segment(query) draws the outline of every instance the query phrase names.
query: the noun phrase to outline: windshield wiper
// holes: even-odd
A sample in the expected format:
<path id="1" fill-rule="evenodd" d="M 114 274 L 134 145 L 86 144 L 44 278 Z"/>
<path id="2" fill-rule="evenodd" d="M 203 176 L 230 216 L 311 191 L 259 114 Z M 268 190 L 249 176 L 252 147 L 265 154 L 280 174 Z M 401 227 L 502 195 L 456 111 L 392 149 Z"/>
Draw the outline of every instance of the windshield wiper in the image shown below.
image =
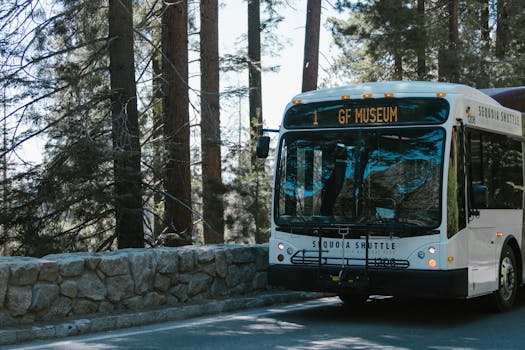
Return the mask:
<path id="1" fill-rule="evenodd" d="M 319 236 L 319 234 L 323 237 L 340 238 L 341 229 L 349 230 L 349 235 L 345 238 L 355 238 L 367 233 L 369 229 L 365 223 L 336 223 L 323 221 L 318 219 L 319 220 L 304 222 L 305 223 L 298 222 L 282 224 L 277 224 L 276 230 L 283 232 L 286 232 L 294 234 L 301 234 L 311 236 Z"/>
<path id="2" fill-rule="evenodd" d="M 341 228 L 349 229 L 349 234 L 347 238 L 355 238 L 370 234 L 376 236 L 401 237 L 409 237 L 433 234 L 438 234 L 439 230 L 425 226 L 421 226 L 417 224 L 389 219 L 375 219 L 366 221 L 354 222 L 332 222 L 313 217 L 293 217 L 297 221 L 277 224 L 278 231 L 311 236 L 317 236 L 320 234 L 325 237 L 341 238 L 338 233 Z"/>

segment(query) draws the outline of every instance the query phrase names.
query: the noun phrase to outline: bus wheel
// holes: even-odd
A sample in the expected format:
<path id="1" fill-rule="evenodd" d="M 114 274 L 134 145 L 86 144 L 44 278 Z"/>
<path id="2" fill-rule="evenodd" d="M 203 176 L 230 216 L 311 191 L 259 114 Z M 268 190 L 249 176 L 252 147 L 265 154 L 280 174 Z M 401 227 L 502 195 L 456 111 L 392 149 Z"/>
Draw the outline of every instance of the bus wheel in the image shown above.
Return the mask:
<path id="1" fill-rule="evenodd" d="M 498 290 L 494 292 L 494 304 L 496 311 L 503 312 L 509 310 L 513 305 L 517 294 L 518 280 L 517 282 L 518 272 L 516 264 L 516 259 L 513 251 L 509 245 L 505 245 L 503 249 L 499 264 L 498 275 L 499 286 Z"/>
<path id="2" fill-rule="evenodd" d="M 363 294 L 351 293 L 340 293 L 342 294 L 338 294 L 338 296 L 345 306 L 356 306 L 365 304 L 368 299 L 368 295 Z"/>

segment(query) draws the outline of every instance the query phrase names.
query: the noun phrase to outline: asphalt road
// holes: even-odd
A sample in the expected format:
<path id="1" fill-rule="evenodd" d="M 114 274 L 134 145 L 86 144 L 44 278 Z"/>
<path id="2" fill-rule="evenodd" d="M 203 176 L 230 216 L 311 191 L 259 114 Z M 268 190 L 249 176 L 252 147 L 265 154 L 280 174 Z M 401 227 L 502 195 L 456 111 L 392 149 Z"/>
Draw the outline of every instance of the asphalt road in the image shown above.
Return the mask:
<path id="1" fill-rule="evenodd" d="M 59 341 L 37 342 L 9 348 L 16 349 L 95 349 L 106 350 L 135 349 L 208 349 L 219 350 L 252 349 L 420 349 L 443 350 L 458 349 L 462 350 L 479 349 L 525 349 L 525 290 L 521 290 L 521 295 L 514 310 L 501 314 L 487 312 L 483 299 L 475 302 L 455 301 L 402 300 L 390 298 L 373 300 L 361 307 L 352 309 L 345 308 L 337 298 L 328 298 L 290 305 L 270 307 L 235 313 L 160 324 L 144 327 L 69 338 Z"/>

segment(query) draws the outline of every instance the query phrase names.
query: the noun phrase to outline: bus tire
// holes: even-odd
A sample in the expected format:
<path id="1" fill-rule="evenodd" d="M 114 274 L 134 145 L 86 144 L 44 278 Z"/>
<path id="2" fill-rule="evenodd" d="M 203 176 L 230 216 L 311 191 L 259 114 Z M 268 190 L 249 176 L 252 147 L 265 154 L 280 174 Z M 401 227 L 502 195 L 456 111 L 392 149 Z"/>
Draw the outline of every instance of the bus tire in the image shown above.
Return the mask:
<path id="1" fill-rule="evenodd" d="M 496 312 L 504 312 L 512 308 L 516 298 L 518 285 L 518 269 L 514 252 L 510 246 L 506 244 L 503 248 L 498 269 L 498 289 L 493 294 L 493 301 Z"/>
<path id="2" fill-rule="evenodd" d="M 356 306 L 365 304 L 368 299 L 368 295 L 364 294 L 350 293 L 339 293 L 338 296 L 345 306 Z"/>

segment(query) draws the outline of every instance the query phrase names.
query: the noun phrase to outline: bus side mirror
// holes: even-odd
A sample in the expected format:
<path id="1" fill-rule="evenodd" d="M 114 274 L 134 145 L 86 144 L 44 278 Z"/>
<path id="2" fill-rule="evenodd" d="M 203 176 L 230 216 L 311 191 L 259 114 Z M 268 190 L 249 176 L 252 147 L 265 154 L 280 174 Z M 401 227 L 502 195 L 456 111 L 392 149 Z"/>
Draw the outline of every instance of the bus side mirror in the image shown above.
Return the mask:
<path id="1" fill-rule="evenodd" d="M 256 154 L 258 158 L 267 158 L 269 153 L 270 137 L 268 136 L 260 136 L 257 143 L 256 148 Z"/>

